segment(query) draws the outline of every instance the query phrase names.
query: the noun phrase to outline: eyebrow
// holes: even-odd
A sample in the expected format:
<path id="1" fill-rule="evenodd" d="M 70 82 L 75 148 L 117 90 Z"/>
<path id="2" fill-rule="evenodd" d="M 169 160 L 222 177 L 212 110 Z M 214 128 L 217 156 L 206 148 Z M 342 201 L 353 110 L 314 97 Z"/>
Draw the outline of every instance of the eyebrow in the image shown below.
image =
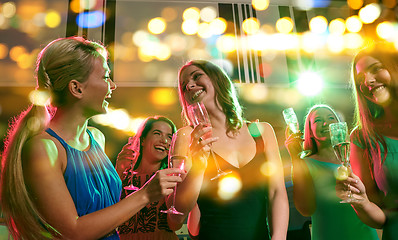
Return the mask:
<path id="1" fill-rule="evenodd" d="M 376 62 L 374 63 L 373 63 L 368 66 L 367 66 L 365 70 L 367 71 L 373 67 L 373 66 L 377 64 L 381 64 L 381 62 Z M 357 76 L 362 76 L 363 74 L 363 72 L 359 72 L 361 73 L 357 73 Z"/>

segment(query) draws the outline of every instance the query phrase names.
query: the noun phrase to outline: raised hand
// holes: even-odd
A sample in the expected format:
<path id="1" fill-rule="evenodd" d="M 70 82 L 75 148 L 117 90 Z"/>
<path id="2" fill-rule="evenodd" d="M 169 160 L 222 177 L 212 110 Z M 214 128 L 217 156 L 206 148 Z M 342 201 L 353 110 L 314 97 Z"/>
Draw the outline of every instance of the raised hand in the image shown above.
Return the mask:
<path id="1" fill-rule="evenodd" d="M 285 141 L 285 145 L 291 157 L 300 157 L 298 156 L 302 153 L 303 149 L 302 150 L 303 138 L 302 140 L 303 135 L 301 131 L 299 131 L 296 133 L 291 133 L 290 129 L 287 126 L 285 133 L 286 140 Z"/>
<path id="2" fill-rule="evenodd" d="M 349 176 L 346 180 L 336 180 L 336 194 L 340 199 L 345 200 L 349 198 L 353 198 L 357 201 L 351 202 L 351 204 L 360 204 L 369 201 L 366 193 L 366 189 L 363 183 L 359 177 L 357 176 L 351 171 L 351 172 Z"/>
<path id="3" fill-rule="evenodd" d="M 209 137 L 205 138 L 205 136 L 211 133 L 212 129 L 211 127 L 207 127 L 202 124 L 198 124 L 192 131 L 190 137 L 191 135 L 191 140 L 189 148 L 192 159 L 192 165 L 197 167 L 206 168 L 207 166 L 207 160 L 209 156 L 211 148 L 210 145 L 214 142 L 218 140 L 218 138 L 216 137 Z"/>
<path id="4" fill-rule="evenodd" d="M 150 202 L 158 201 L 160 199 L 173 193 L 175 187 L 177 183 L 182 182 L 182 177 L 178 175 L 182 175 L 186 172 L 177 168 L 166 168 L 168 169 L 159 170 L 141 187 L 140 191 L 145 191 L 148 198 Z"/>

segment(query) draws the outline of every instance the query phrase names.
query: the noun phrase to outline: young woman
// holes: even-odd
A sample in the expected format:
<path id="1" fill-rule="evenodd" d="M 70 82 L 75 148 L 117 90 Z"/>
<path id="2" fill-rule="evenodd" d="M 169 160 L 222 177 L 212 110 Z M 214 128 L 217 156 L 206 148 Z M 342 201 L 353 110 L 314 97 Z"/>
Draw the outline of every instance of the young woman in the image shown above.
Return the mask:
<path id="1" fill-rule="evenodd" d="M 117 159 L 116 169 L 121 177 L 123 187 L 132 185 L 138 188 L 144 186 L 151 177 L 159 170 L 168 168 L 168 153 L 172 137 L 176 130 L 175 126 L 171 120 L 162 116 L 154 116 L 146 119 L 141 125 L 135 136 L 129 139 L 129 142 L 124 146 Z M 121 239 L 139 240 L 143 239 L 158 240 L 177 240 L 178 238 L 174 231 L 169 228 L 167 220 L 167 215 L 159 211 L 167 209 L 164 197 L 158 201 L 153 202 L 149 204 L 126 222 L 119 227 L 118 231 Z M 121 199 L 123 199 L 131 193 L 131 190 L 123 190 Z"/>
<path id="2" fill-rule="evenodd" d="M 3 165 L 1 180 L 1 206 L 9 229 L 15 239 L 119 239 L 115 229 L 149 203 L 155 201 L 173 192 L 172 188 L 181 180 L 179 176 L 169 176 L 169 174 L 182 172 L 176 169 L 169 169 L 158 172 L 147 185 L 119 202 L 121 183 L 115 170 L 104 151 L 105 142 L 104 135 L 96 128 L 88 127 L 88 119 L 95 115 L 106 113 L 108 105 L 106 99 L 110 98 L 117 85 L 109 77 L 110 70 L 107 64 L 106 50 L 102 45 L 76 37 L 53 40 L 39 54 L 36 68 L 37 90 L 50 92 L 52 103 L 35 102 L 15 120 L 8 136 L 2 161 Z"/>
<path id="3" fill-rule="evenodd" d="M 312 239 L 315 240 L 321 239 L 325 240 L 346 239 L 362 239 L 373 240 L 378 239 L 377 232 L 361 222 L 349 204 L 342 204 L 336 195 L 335 190 L 336 181 L 335 174 L 341 163 L 336 157 L 330 142 L 329 124 L 338 122 L 340 121 L 334 110 L 327 105 L 319 104 L 310 108 L 305 119 L 304 130 L 304 142 L 303 142 L 301 133 L 291 134 L 287 139 L 285 143 L 292 160 L 293 197 L 296 208 L 303 216 L 311 216 L 312 224 Z M 306 155 L 303 159 L 299 156 L 304 149 L 306 151 Z"/>
<path id="4" fill-rule="evenodd" d="M 216 65 L 208 61 L 200 60 L 193 60 L 184 65 L 179 72 L 179 97 L 185 115 L 187 118 L 187 105 L 196 102 L 202 102 L 208 111 L 211 123 L 211 127 L 199 125 L 192 130 L 193 123 L 177 131 L 175 151 L 170 153 L 171 157 L 180 156 L 188 156 L 186 166 L 187 174 L 183 182 L 178 185 L 175 206 L 177 210 L 185 215 L 177 215 L 169 214 L 168 217 L 171 228 L 178 229 L 189 212 L 188 228 L 193 239 L 271 239 L 286 239 L 288 220 L 288 201 L 284 183 L 283 168 L 275 135 L 272 127 L 267 123 L 249 123 L 243 120 L 242 113 L 233 84 L 226 74 Z M 224 199 L 222 195 L 218 195 L 220 179 L 210 180 L 217 174 L 214 157 L 223 171 L 232 171 L 231 176 L 238 176 L 243 188 L 230 199 Z M 267 175 L 262 174 L 261 169 L 271 166 L 274 171 Z M 209 132 L 213 133 L 211 138 L 204 138 Z M 214 152 L 214 156 L 209 155 L 210 147 Z"/>
<path id="5" fill-rule="evenodd" d="M 355 110 L 356 114 L 355 128 L 351 135 L 351 150 L 350 157 L 353 173 L 347 181 L 339 182 L 336 188 L 339 197 L 343 199 L 347 196 L 347 188 L 351 191 L 354 197 L 362 200 L 352 204 L 360 219 L 369 226 L 383 229 L 383 239 L 396 239 L 398 232 L 398 179 L 397 175 L 398 167 L 398 51 L 389 43 L 380 42 L 370 48 L 360 51 L 353 60 L 352 68 L 353 90 L 356 100 Z"/>

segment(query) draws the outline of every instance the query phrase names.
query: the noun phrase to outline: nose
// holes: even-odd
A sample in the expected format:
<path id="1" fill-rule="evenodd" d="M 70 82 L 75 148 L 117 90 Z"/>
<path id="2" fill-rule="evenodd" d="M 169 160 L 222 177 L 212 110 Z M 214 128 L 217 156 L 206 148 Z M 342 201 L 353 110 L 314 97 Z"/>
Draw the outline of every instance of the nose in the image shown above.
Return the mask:
<path id="1" fill-rule="evenodd" d="M 161 137 L 161 142 L 166 143 L 166 144 L 169 143 L 169 139 L 168 136 L 165 136 Z"/>
<path id="2" fill-rule="evenodd" d="M 110 82 L 110 89 L 112 90 L 114 90 L 118 87 L 117 86 L 115 82 L 111 80 L 112 81 L 108 81 Z"/>
<path id="3" fill-rule="evenodd" d="M 188 91 L 194 88 L 196 85 L 195 81 L 191 80 L 190 79 L 186 86 L 186 90 Z"/>
<path id="4" fill-rule="evenodd" d="M 373 74 L 369 73 L 365 73 L 364 76 L 364 82 L 365 86 L 369 88 L 373 86 L 376 81 L 376 80 Z"/>

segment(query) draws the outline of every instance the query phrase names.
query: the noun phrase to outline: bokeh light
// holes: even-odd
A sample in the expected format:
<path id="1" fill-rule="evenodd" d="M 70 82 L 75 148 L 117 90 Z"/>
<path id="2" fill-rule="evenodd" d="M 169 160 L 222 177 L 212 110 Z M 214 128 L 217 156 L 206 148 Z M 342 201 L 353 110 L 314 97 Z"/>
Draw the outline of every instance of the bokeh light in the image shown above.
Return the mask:
<path id="1" fill-rule="evenodd" d="M 5 2 L 1 7 L 1 11 L 3 16 L 6 18 L 11 18 L 15 15 L 16 11 L 16 6 L 14 2 Z"/>
<path id="2" fill-rule="evenodd" d="M 211 6 L 207 6 L 209 7 L 204 7 L 204 8 L 200 10 L 200 19 L 205 22 L 210 22 L 217 17 L 217 12 L 215 8 Z"/>
<path id="3" fill-rule="evenodd" d="M 254 103 L 262 103 L 266 102 L 268 95 L 268 89 L 266 85 L 264 84 L 241 84 L 239 90 L 240 88 L 240 94 L 242 98 L 249 102 Z"/>
<path id="4" fill-rule="evenodd" d="M 354 50 L 361 48 L 364 42 L 364 41 L 360 34 L 356 33 L 349 33 L 344 35 L 344 40 L 345 48 L 349 49 Z"/>
<path id="5" fill-rule="evenodd" d="M 177 10 L 174 8 L 170 7 L 166 7 L 162 10 L 161 15 L 161 17 L 167 21 L 168 22 L 170 22 L 176 19 L 177 15 Z"/>
<path id="6" fill-rule="evenodd" d="M 19 46 L 15 46 L 10 49 L 9 55 L 12 60 L 16 62 L 17 62 L 19 57 L 23 54 L 27 53 L 27 49 L 23 46 L 17 45 Z"/>
<path id="7" fill-rule="evenodd" d="M 249 19 L 245 19 L 242 23 L 242 28 L 245 33 L 250 35 L 253 34 L 257 33 L 260 27 L 260 23 L 258 19 L 256 18 L 247 18 Z"/>
<path id="8" fill-rule="evenodd" d="M 363 0 L 347 0 L 347 3 L 349 7 L 355 10 L 356 10 L 360 9 L 363 5 Z"/>
<path id="9" fill-rule="evenodd" d="M 148 23 L 148 31 L 154 34 L 160 34 L 164 32 L 166 28 L 167 25 L 165 19 L 164 19 L 160 17 L 159 17 L 151 19 Z"/>
<path id="10" fill-rule="evenodd" d="M 364 7 L 360 9 L 358 15 L 362 22 L 366 24 L 368 24 L 372 23 L 379 17 L 381 13 L 381 9 L 379 5 L 380 4 L 374 3 L 370 4 L 369 4 Z"/>
<path id="11" fill-rule="evenodd" d="M 162 106 L 173 106 L 171 105 L 177 104 L 176 103 L 178 99 L 176 93 L 176 91 L 171 88 L 154 88 L 150 93 L 149 97 L 152 104 Z"/>
<path id="12" fill-rule="evenodd" d="M 225 19 L 223 18 L 215 18 L 210 22 L 209 27 L 213 35 L 220 35 L 224 33 L 227 27 L 227 23 Z"/>
<path id="13" fill-rule="evenodd" d="M 385 21 L 383 22 L 378 24 L 376 28 L 376 32 L 379 37 L 383 39 L 388 39 L 393 36 L 394 32 L 394 26 L 391 22 L 387 21 Z"/>
<path id="14" fill-rule="evenodd" d="M 314 96 L 318 94 L 322 91 L 323 87 L 323 79 L 317 74 L 313 72 L 309 71 L 300 74 L 298 79 L 297 82 L 297 88 L 301 94 L 302 94 L 306 96 Z"/>
<path id="15" fill-rule="evenodd" d="M 197 33 L 199 37 L 204 38 L 208 38 L 212 36 L 212 31 L 211 31 L 209 23 L 205 22 L 203 22 L 199 24 L 198 32 Z"/>
<path id="16" fill-rule="evenodd" d="M 269 0 L 252 0 L 252 4 L 253 8 L 259 11 L 262 11 L 268 8 L 269 6 Z"/>
<path id="17" fill-rule="evenodd" d="M 79 27 L 84 28 L 96 28 L 102 26 L 104 23 L 106 18 L 104 13 L 100 11 L 92 11 L 90 12 L 85 12 L 79 13 L 76 19 L 76 21 Z"/>
<path id="18" fill-rule="evenodd" d="M 183 15 L 183 19 L 184 21 L 189 20 L 199 21 L 200 17 L 200 11 L 199 9 L 195 7 L 190 7 L 192 8 L 189 8 L 185 10 L 184 9 Z"/>
<path id="19" fill-rule="evenodd" d="M 227 200 L 231 199 L 240 191 L 242 187 L 242 183 L 240 177 L 236 174 L 231 173 L 225 176 L 220 179 L 218 183 L 218 194 L 221 199 Z"/>
<path id="20" fill-rule="evenodd" d="M 45 24 L 50 28 L 56 28 L 61 23 L 61 19 L 60 15 L 57 11 L 53 10 L 48 10 L 45 19 Z"/>
<path id="21" fill-rule="evenodd" d="M 343 35 L 335 34 L 330 34 L 327 39 L 327 47 L 330 52 L 337 53 L 341 53 L 344 49 L 345 44 L 344 43 L 344 39 Z"/>
<path id="22" fill-rule="evenodd" d="M 28 97 L 29 97 L 30 102 L 35 105 L 40 106 L 44 106 L 47 104 L 49 104 L 50 97 L 50 93 L 48 91 L 34 90 L 30 92 Z"/>
<path id="23" fill-rule="evenodd" d="M 181 27 L 184 34 L 188 35 L 192 35 L 196 34 L 199 28 L 199 24 L 198 21 L 190 19 L 187 19 L 189 20 L 185 20 L 182 24 L 182 27 Z"/>
<path id="24" fill-rule="evenodd" d="M 260 172 L 265 176 L 269 177 L 275 174 L 277 169 L 274 163 L 269 161 L 267 161 L 263 163 L 260 168 Z"/>
<path id="25" fill-rule="evenodd" d="M 355 16 L 351 16 L 346 19 L 346 28 L 349 32 L 354 33 L 356 33 L 360 31 L 361 30 L 363 25 L 361 20 L 360 20 L 358 16 L 354 15 Z"/>
<path id="26" fill-rule="evenodd" d="M 294 24 L 291 18 L 289 17 L 285 17 L 278 19 L 276 23 L 276 28 L 278 32 L 288 34 L 286 33 L 290 33 L 293 30 Z"/>
<path id="27" fill-rule="evenodd" d="M 337 19 L 333 19 L 329 24 L 329 31 L 331 34 L 335 34 L 340 35 L 344 34 L 346 28 L 344 19 L 339 18 L 335 18 Z"/>
<path id="28" fill-rule="evenodd" d="M 3 59 L 7 57 L 8 53 L 8 48 L 5 44 L 1 43 L 0 44 L 0 59 Z"/>
<path id="29" fill-rule="evenodd" d="M 313 18 L 312 18 L 309 23 L 310 30 L 314 33 L 321 34 L 325 32 L 326 32 L 328 25 L 327 19 L 323 16 L 317 16 Z"/>
<path id="30" fill-rule="evenodd" d="M 234 35 L 230 34 L 226 34 L 221 36 L 217 39 L 216 45 L 219 50 L 226 53 L 232 52 L 236 50 L 237 46 L 237 40 Z"/>

